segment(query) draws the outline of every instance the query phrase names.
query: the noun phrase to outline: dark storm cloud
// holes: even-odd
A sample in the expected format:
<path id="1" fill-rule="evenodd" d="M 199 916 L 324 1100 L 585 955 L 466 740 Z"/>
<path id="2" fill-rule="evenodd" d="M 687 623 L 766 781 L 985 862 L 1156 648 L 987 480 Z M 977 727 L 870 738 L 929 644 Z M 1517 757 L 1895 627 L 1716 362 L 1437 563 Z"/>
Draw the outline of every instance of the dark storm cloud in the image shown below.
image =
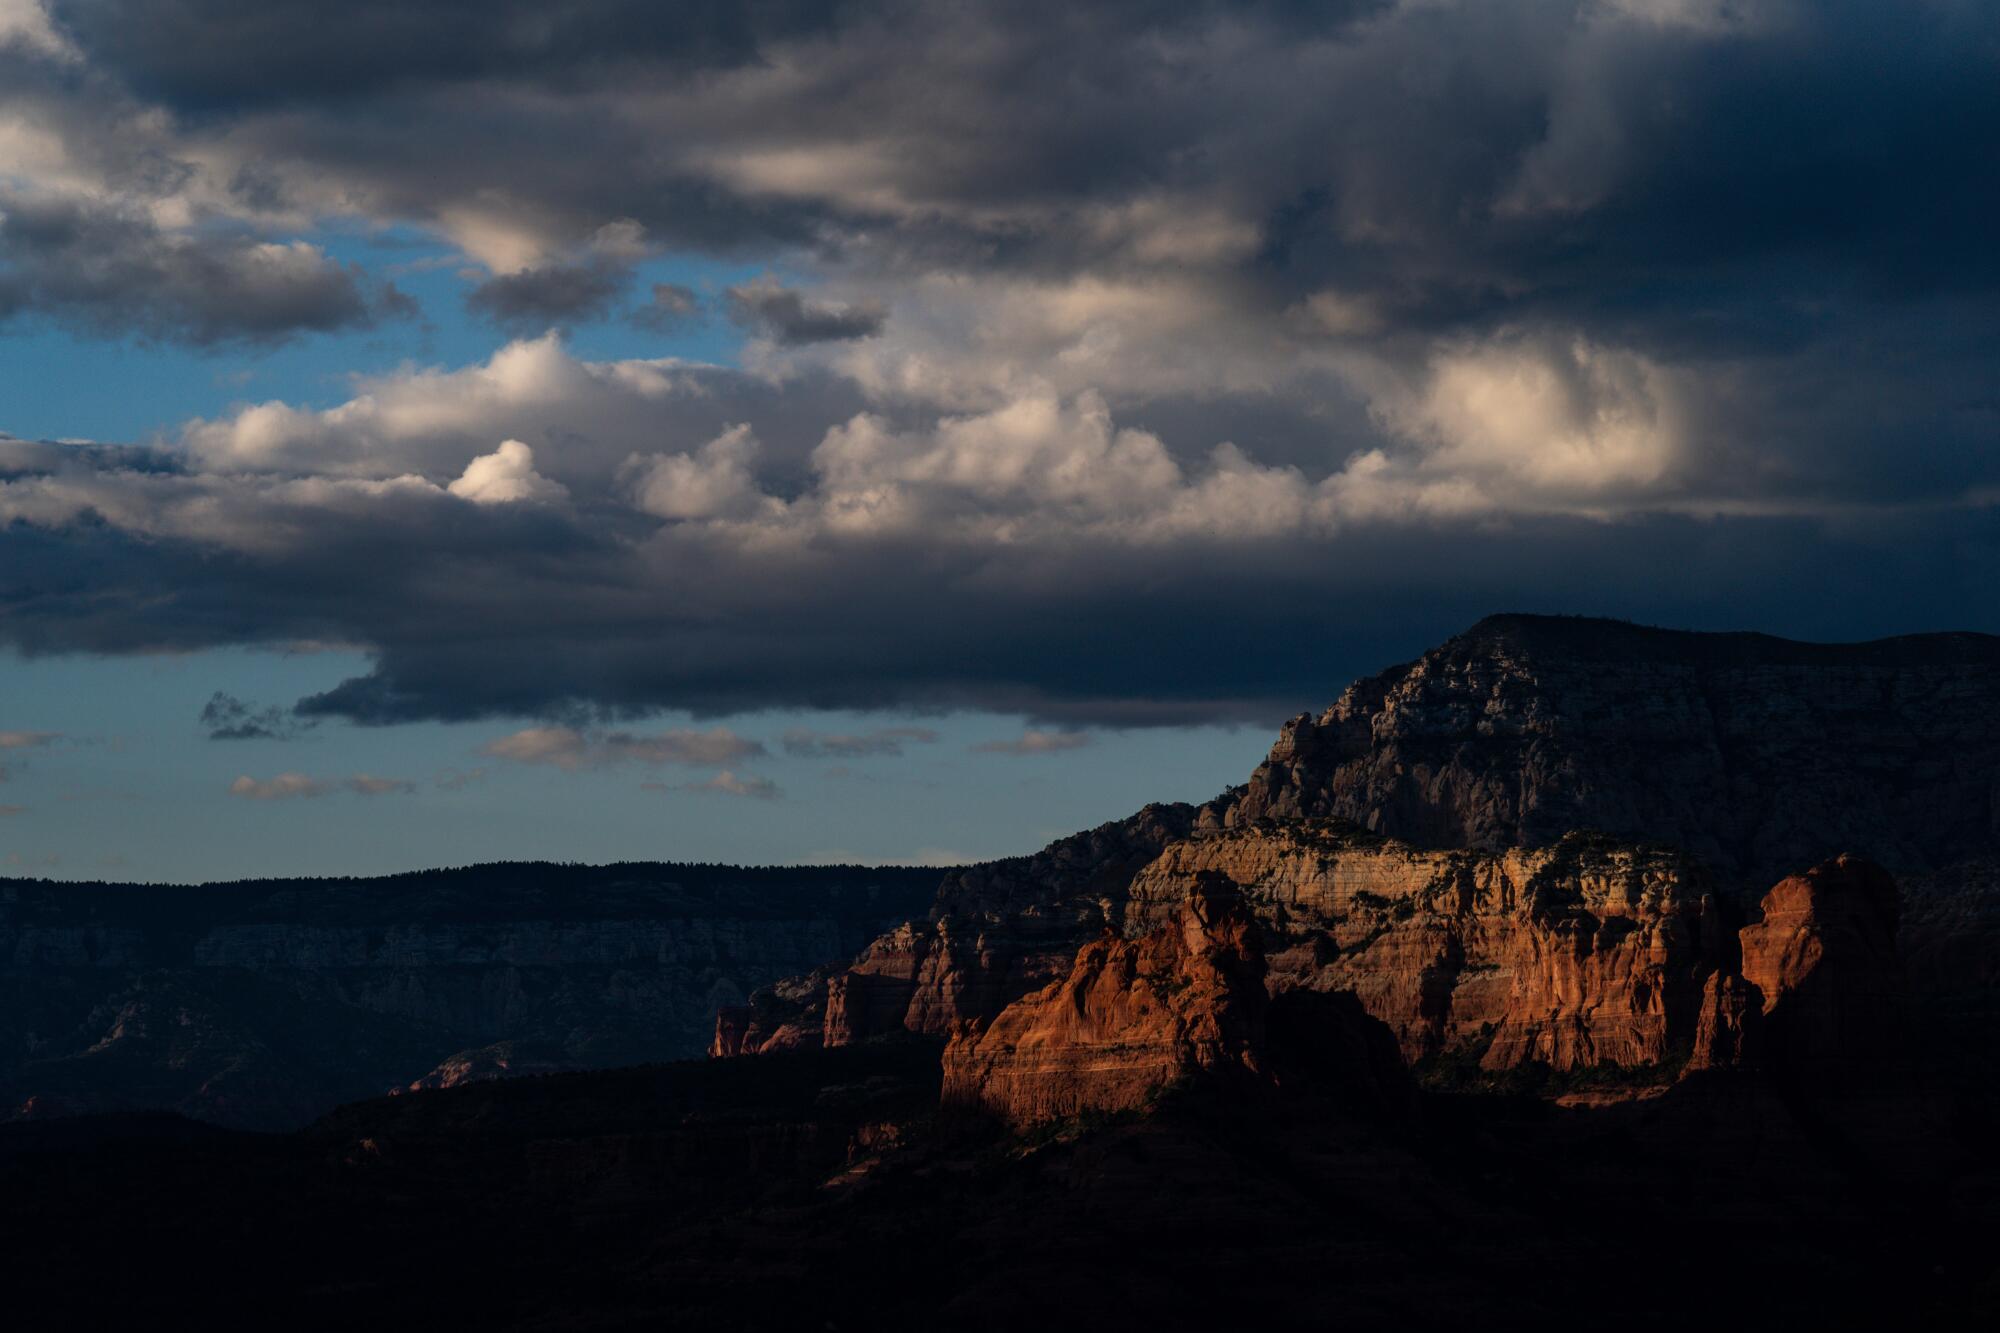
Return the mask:
<path id="1" fill-rule="evenodd" d="M 601 317 L 622 293 L 630 279 L 630 267 L 614 261 L 599 259 L 575 264 L 553 264 L 489 278 L 466 297 L 467 308 L 513 332 L 535 333 L 552 326 Z"/>
<path id="2" fill-rule="evenodd" d="M 736 65 L 757 58 L 762 42 L 827 32 L 845 6 L 837 0 L 690 0 L 664 5 L 641 0 L 437 0 L 357 0 L 333 12 L 312 3 L 251 0 L 54 0 L 49 11 L 62 29 L 93 59 L 120 73 L 136 91 L 191 109 L 212 110 L 249 104 L 356 98 L 407 82 L 521 78 L 574 78 L 608 67 L 643 61 L 671 70 Z"/>
<path id="3" fill-rule="evenodd" d="M 276 705 L 256 706 L 226 692 L 216 691 L 204 705 L 198 721 L 209 739 L 221 741 L 293 738 L 309 726 L 292 715 L 290 709 Z"/>
<path id="4" fill-rule="evenodd" d="M 726 289 L 724 293 L 731 319 L 742 327 L 765 335 L 784 347 L 867 338 L 882 332 L 887 313 L 877 305 L 812 302 L 802 294 L 766 278 Z"/>
<path id="5" fill-rule="evenodd" d="M 363 514 L 295 506 L 266 517 L 292 534 L 284 547 L 245 555 L 186 540 L 134 540 L 88 514 L 66 525 L 0 528 L 0 619 L 8 644 L 31 651 L 183 648 L 317 636 L 375 645 L 374 671 L 300 704 L 302 713 L 373 724 L 520 715 L 611 717 L 670 707 L 712 714 L 774 707 L 976 707 L 1023 712 L 1045 729 L 1270 719 L 1330 700 L 1351 676 L 1401 658 L 1497 609 L 1582 610 L 1662 623 L 1842 638 L 1937 627 L 2000 630 L 1989 591 L 2000 574 L 2000 525 L 1991 509 L 1830 519 L 1561 519 L 1452 532 L 1396 526 L 1311 542 L 1288 540 L 1132 550 L 1100 544 L 1006 553 L 917 542 L 833 543 L 789 557 L 671 528 L 641 548 L 556 507 L 466 505 L 446 495 L 412 492 L 383 497 Z M 715 589 L 728 589 L 728 615 L 716 616 Z"/>
<path id="6" fill-rule="evenodd" d="M 0 192 L 0 321 L 34 315 L 105 336 L 126 335 L 205 346 L 232 341 L 273 341 L 302 332 L 368 326 L 384 316 L 410 313 L 409 303 L 392 285 L 373 283 L 358 268 L 336 264 L 316 248 L 299 243 L 273 244 L 237 233 L 169 234 L 134 213 L 80 200 L 50 200 Z"/>

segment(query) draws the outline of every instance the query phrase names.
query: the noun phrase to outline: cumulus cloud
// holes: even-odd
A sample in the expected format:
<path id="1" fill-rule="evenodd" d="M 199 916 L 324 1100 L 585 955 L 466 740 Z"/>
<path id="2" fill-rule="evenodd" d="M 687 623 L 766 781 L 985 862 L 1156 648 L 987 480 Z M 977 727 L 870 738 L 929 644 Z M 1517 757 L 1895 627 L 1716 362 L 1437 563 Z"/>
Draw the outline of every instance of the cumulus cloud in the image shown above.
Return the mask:
<path id="1" fill-rule="evenodd" d="M 766 277 L 726 289 L 724 296 L 732 320 L 787 347 L 862 339 L 878 335 L 886 321 L 886 311 L 872 303 L 831 303 L 810 301 L 799 291 L 785 287 L 772 278 Z"/>
<path id="2" fill-rule="evenodd" d="M 724 726 L 707 729 L 675 729 L 653 734 L 638 734 L 621 731 L 589 732 L 565 726 L 544 726 L 524 729 L 486 744 L 480 751 L 486 756 L 526 764 L 546 764 L 569 772 L 636 762 L 644 764 L 712 765 L 760 756 L 767 752 L 762 743 L 739 735 Z"/>
<path id="3" fill-rule="evenodd" d="M 343 792 L 363 796 L 409 793 L 415 791 L 415 784 L 405 780 L 383 778 L 363 773 L 340 779 L 323 779 L 296 772 L 284 772 L 269 778 L 260 779 L 245 775 L 237 777 L 228 788 L 229 795 L 248 800 L 263 801 L 316 798 Z"/>
<path id="4" fill-rule="evenodd" d="M 831 733 L 802 728 L 787 729 L 780 741 L 785 752 L 794 757 L 847 759 L 879 756 L 900 757 L 909 744 L 933 744 L 942 738 L 936 730 L 924 727 L 901 726 L 874 729 L 858 733 Z"/>
<path id="5" fill-rule="evenodd" d="M 463 473 L 447 487 L 451 494 L 481 505 L 560 500 L 567 496 L 566 488 L 535 472 L 533 450 L 518 440 L 505 440 L 493 454 L 481 455 L 468 463 Z"/>
<path id="6" fill-rule="evenodd" d="M 782 511 L 782 504 L 762 493 L 750 467 L 759 452 L 759 443 L 747 425 L 735 425 L 693 452 L 628 458 L 625 470 L 630 478 L 632 499 L 639 510 L 662 519 L 746 518 L 761 512 L 774 514 Z"/>
<path id="7" fill-rule="evenodd" d="M 1085 747 L 1093 741 L 1089 733 L 1074 731 L 1053 731 L 1029 729 L 1018 738 L 983 742 L 972 747 L 975 752 L 1014 755 L 1041 755 L 1065 752 Z"/>

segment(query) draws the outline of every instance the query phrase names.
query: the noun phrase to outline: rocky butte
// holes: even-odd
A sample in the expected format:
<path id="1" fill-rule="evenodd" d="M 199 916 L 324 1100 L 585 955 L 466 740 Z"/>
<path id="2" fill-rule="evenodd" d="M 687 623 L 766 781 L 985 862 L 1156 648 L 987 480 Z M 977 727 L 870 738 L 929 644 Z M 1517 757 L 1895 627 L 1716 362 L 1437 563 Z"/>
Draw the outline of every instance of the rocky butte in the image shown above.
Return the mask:
<path id="1" fill-rule="evenodd" d="M 2000 911 L 2000 640 L 1972 634 L 1927 635 L 1850 645 L 1802 644 L 1755 634 L 1699 634 L 1572 618 L 1492 617 L 1416 660 L 1352 684 L 1325 713 L 1294 718 L 1248 783 L 1202 807 L 1156 806 L 1023 857 L 952 873 L 927 914 L 879 937 L 850 961 L 766 990 L 721 1017 L 712 1054 L 849 1044 L 893 1030 L 952 1036 L 959 1088 L 981 1061 L 1018 1083 L 1025 1049 L 1047 1050 L 1050 1008 L 1100 1016 L 1074 1033 L 1079 1042 L 1117 1042 L 1105 974 L 1157 988 L 1154 937 L 1203 893 L 1226 889 L 1255 921 L 1266 991 L 1352 994 L 1414 1065 L 1611 1072 L 1631 1086 L 1662 1086 L 1684 1070 L 1755 1064 L 1780 1029 L 1788 1061 L 1916 1046 L 1989 1065 Z M 1893 1039 L 1857 1016 L 1893 1008 L 1915 1023 Z"/>

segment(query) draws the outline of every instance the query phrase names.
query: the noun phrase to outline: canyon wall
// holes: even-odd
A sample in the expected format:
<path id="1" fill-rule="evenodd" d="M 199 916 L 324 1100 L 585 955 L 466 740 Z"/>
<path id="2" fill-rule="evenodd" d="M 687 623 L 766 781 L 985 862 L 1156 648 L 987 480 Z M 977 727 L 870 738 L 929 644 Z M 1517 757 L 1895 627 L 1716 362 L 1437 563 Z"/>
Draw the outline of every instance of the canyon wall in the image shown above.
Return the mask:
<path id="1" fill-rule="evenodd" d="M 341 1102 L 406 1086 L 563 1068 L 596 1068 L 699 1056 L 709 1040 L 715 1011 L 773 980 L 857 950 L 881 930 L 930 903 L 938 871 L 852 868 L 769 870 L 657 865 L 590 867 L 502 865 L 362 881 L 304 881 L 182 887 L 11 882 L 0 885 L 0 1117 L 162 1107 L 225 1124 L 272 1129 L 303 1123 Z"/>
<path id="2" fill-rule="evenodd" d="M 1476 1045 L 1487 1069 L 1538 1061 L 1557 1068 L 1723 1059 L 1741 1032 L 1725 1020 L 1748 1004 L 1735 971 L 1736 925 L 1759 918 L 1761 896 L 1777 880 L 1846 853 L 1886 865 L 1900 886 L 1899 947 L 1921 1044 L 1943 1059 L 1992 1056 L 2000 962 L 2000 639 L 1963 633 L 1846 645 L 1801 644 L 1761 635 L 1688 633 L 1576 618 L 1496 616 L 1411 663 L 1354 683 L 1325 713 L 1291 720 L 1249 782 L 1197 810 L 1160 806 L 1028 856 L 955 874 L 927 915 L 880 937 L 850 961 L 770 989 L 719 1027 L 716 1054 L 823 1043 L 838 1046 L 897 1029 L 942 1034 L 964 1021 L 992 1021 L 1011 1003 L 1068 972 L 1077 948 L 1107 928 L 1140 933 L 1200 875 L 1219 875 L 1244 891 L 1271 932 L 1272 987 L 1354 991 L 1415 1060 Z"/>
<path id="3" fill-rule="evenodd" d="M 1704 871 L 1675 854 L 1573 835 L 1550 848 L 1493 855 L 1427 852 L 1317 824 L 1177 843 L 1134 882 L 1123 934 L 1109 929 L 1079 951 L 1065 976 L 984 1020 L 961 1021 L 943 1055 L 945 1105 L 984 1111 L 1019 1129 L 1080 1114 L 1148 1108 L 1169 1090 L 1197 1083 L 1363 1089 L 1378 1106 L 1404 1064 L 1448 1053 L 1498 1071 L 1534 1063 L 1555 1071 L 1612 1070 L 1617 1086 L 1578 1094 L 1594 1102 L 1659 1091 L 1690 1074 L 1769 1073 L 1796 1091 L 1876 1089 L 1907 1073 L 1908 1020 L 1894 942 L 1898 903 L 1894 880 L 1876 864 L 1844 855 L 1781 881 L 1763 897 L 1761 919 L 1731 935 L 1720 929 Z M 1371 1029 L 1389 1046 L 1386 1059 L 1370 1056 Z"/>

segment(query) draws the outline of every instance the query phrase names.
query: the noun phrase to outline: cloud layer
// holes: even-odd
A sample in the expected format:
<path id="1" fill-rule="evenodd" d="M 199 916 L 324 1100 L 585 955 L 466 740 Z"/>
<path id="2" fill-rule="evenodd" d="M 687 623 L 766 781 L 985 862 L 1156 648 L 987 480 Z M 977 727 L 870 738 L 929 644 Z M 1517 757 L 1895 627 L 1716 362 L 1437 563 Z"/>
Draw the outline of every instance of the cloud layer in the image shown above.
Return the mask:
<path id="1" fill-rule="evenodd" d="M 565 765 L 684 762 L 629 719 L 652 708 L 976 707 L 1022 712 L 1058 741 L 1085 727 L 1268 717 L 1329 696 L 1345 675 L 1495 609 L 1573 610 L 1841 637 L 1924 627 L 2000 628 L 1988 590 L 2000 562 L 2000 410 L 1991 381 L 2000 263 L 1985 231 L 1999 204 L 2000 18 L 1989 5 L 1602 0 L 1488 6 L 1448 0 L 967 5 L 785 0 L 727 5 L 350 6 L 336 32 L 291 2 L 15 0 L 0 27 L 0 333 L 54 323 L 89 335 L 228 347 L 365 327 L 417 313 L 394 284 L 331 257 L 328 228 L 406 229 L 451 246 L 473 276 L 465 300 L 511 340 L 479 363 L 375 375 L 332 408 L 271 401 L 212 414 L 141 448 L 0 441 L 0 640 L 23 651 L 133 651 L 312 638 L 367 646 L 374 671 L 298 705 L 303 718 L 546 717 L 505 759 Z M 620 318 L 660 331 L 701 318 L 703 297 L 672 282 L 632 291 L 643 263 L 694 254 L 754 272 L 707 302 L 747 339 L 739 367 L 585 358 L 545 331 Z M 798 738 L 795 753 L 840 757 L 925 742 L 918 735 Z"/>

